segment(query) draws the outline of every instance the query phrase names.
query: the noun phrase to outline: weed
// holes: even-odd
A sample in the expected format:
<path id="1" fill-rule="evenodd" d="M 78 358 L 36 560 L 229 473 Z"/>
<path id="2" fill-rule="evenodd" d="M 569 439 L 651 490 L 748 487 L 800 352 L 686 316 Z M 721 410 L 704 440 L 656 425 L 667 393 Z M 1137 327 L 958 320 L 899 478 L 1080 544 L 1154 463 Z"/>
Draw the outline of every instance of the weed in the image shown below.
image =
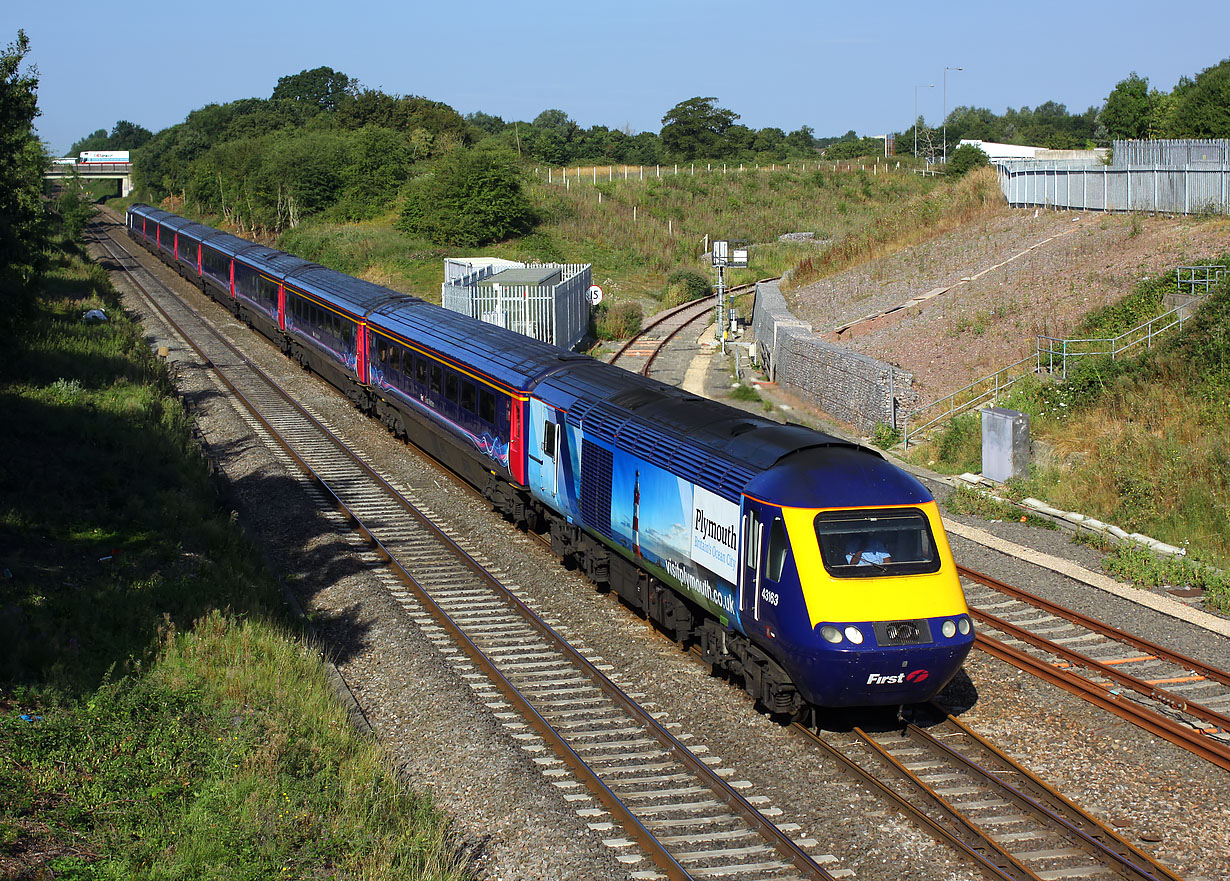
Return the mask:
<path id="1" fill-rule="evenodd" d="M 729 390 L 728 396 L 733 400 L 745 402 L 760 402 L 763 400 L 757 389 L 753 385 L 747 384 L 737 384 Z"/>
<path id="2" fill-rule="evenodd" d="M 901 442 L 902 438 L 902 431 L 880 421 L 875 426 L 871 436 L 871 442 L 876 446 L 882 449 L 887 450 L 895 446 Z"/>
<path id="3" fill-rule="evenodd" d="M 1059 528 L 1048 519 L 1019 508 L 1009 502 L 995 498 L 968 486 L 957 486 L 945 500 L 945 506 L 951 513 L 981 517 L 988 520 L 1024 522 L 1037 527 L 1054 530 Z"/>

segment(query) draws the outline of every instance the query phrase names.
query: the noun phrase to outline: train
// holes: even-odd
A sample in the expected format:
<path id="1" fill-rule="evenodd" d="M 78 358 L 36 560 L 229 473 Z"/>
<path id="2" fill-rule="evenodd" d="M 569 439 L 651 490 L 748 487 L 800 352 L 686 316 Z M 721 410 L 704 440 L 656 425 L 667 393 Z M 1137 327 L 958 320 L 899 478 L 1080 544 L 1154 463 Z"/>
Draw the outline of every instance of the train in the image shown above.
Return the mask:
<path id="1" fill-rule="evenodd" d="M 973 626 L 935 500 L 921 482 L 871 449 L 795 424 L 778 423 L 345 274 L 147 205 L 134 204 L 126 211 L 127 234 L 303 365 L 341 390 L 354 404 L 478 489 L 507 520 L 549 538 L 554 553 L 686 647 L 695 647 L 713 670 L 742 685 L 764 711 L 793 719 L 828 708 L 905 705 L 930 700 L 957 674 L 974 641 Z"/>

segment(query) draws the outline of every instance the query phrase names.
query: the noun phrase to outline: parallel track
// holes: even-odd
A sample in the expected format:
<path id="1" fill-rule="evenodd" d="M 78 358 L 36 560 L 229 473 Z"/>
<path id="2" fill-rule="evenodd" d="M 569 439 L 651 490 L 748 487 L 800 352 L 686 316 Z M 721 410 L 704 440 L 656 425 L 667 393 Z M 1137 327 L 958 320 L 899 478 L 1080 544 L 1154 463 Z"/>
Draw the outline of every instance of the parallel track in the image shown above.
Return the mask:
<path id="1" fill-rule="evenodd" d="M 391 591 L 407 612 L 429 632 L 442 632 L 533 730 L 531 750 L 549 747 L 555 756 L 536 759 L 548 774 L 565 765 L 586 792 L 564 797 L 602 805 L 582 811 L 600 836 L 619 826 L 630 839 L 605 838 L 613 848 L 639 846 L 668 878 L 832 879 L 818 861 L 832 861 L 828 855 L 813 858 L 787 834 L 798 827 L 775 826 L 762 811 L 738 790 L 751 784 L 731 784 L 672 733 L 523 603 L 515 586 L 503 585 L 493 572 L 349 448 L 174 293 L 165 288 L 120 243 L 102 242 L 151 304 L 213 370 L 260 433 L 277 445 L 366 541 L 401 583 Z"/>
<path id="2" fill-rule="evenodd" d="M 1092 878 L 1176 881 L 1178 877 L 1066 799 L 950 715 L 945 721 L 925 729 L 909 722 L 899 730 L 872 733 L 856 727 L 853 738 L 827 734 L 822 737 L 799 725 L 795 728 L 839 763 L 848 773 L 877 789 L 886 800 L 937 837 L 973 859 L 990 877 L 1023 881 L 1057 881 Z"/>
<path id="3" fill-rule="evenodd" d="M 981 623 L 976 644 L 984 650 L 1092 702 L 1196 754 L 1222 768 L 1230 770 L 1230 673 L 1200 662 L 969 569 L 958 566 L 972 615 Z"/>

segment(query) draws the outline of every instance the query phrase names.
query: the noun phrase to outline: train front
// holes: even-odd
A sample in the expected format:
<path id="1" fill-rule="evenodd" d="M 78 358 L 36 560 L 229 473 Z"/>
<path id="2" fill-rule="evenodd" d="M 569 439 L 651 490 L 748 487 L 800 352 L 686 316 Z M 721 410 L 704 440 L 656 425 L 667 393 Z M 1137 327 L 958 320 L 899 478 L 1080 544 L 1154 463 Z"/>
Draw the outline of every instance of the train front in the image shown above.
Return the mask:
<path id="1" fill-rule="evenodd" d="M 806 701 L 821 707 L 888 705 L 922 702 L 937 694 L 959 670 L 975 639 L 972 624 L 935 500 L 919 481 L 871 451 L 849 444 L 808 448 L 788 455 L 752 481 L 745 494 L 745 521 L 758 524 L 760 538 L 744 556 L 748 580 L 760 585 L 753 607 L 742 610 L 742 625 L 754 640 L 771 646 Z"/>

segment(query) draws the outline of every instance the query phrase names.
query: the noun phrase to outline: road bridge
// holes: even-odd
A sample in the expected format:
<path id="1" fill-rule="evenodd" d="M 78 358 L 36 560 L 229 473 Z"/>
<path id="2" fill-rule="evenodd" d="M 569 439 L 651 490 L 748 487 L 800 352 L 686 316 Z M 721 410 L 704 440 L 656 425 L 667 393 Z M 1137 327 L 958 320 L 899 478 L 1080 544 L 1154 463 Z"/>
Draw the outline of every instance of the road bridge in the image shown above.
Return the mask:
<path id="1" fill-rule="evenodd" d="M 120 181 L 122 198 L 128 196 L 133 189 L 132 178 L 132 162 L 79 162 L 71 163 L 65 162 L 51 165 L 43 174 L 43 179 L 60 181 L 76 176 L 83 180 L 113 179 Z"/>

